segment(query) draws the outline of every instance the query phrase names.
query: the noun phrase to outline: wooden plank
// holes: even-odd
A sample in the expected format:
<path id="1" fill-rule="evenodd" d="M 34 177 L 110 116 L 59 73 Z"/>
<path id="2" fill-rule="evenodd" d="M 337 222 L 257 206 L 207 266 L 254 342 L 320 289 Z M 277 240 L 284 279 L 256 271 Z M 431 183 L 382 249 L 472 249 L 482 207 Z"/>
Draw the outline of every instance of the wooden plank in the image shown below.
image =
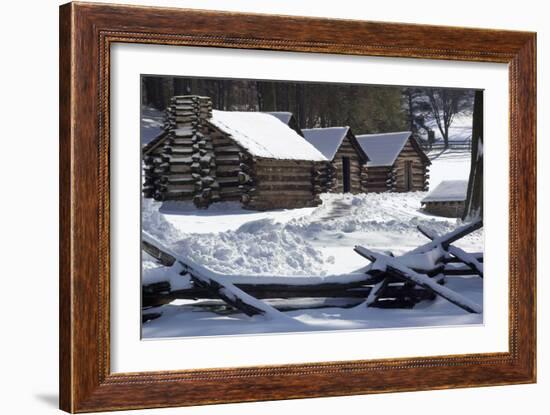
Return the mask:
<path id="1" fill-rule="evenodd" d="M 173 196 L 174 197 L 178 195 L 183 196 L 192 195 L 196 192 L 195 188 L 189 188 L 187 189 L 165 188 L 161 190 L 164 194 Z"/>
<path id="2" fill-rule="evenodd" d="M 197 182 L 197 179 L 189 175 L 180 178 L 176 177 L 174 177 L 170 175 L 171 176 L 166 176 L 162 179 L 167 179 L 165 180 L 159 180 L 161 183 L 165 183 L 173 185 L 193 184 Z"/>
<path id="3" fill-rule="evenodd" d="M 154 258 L 161 264 L 167 267 L 173 266 L 176 260 L 174 256 L 161 249 L 154 244 L 148 241 L 149 240 L 142 239 L 141 243 L 142 249 Z"/>
<path id="4" fill-rule="evenodd" d="M 379 172 L 374 173 L 370 172 L 369 172 L 367 177 L 368 177 L 369 180 L 384 180 L 391 176 L 388 172 L 379 173 Z"/>
<path id="5" fill-rule="evenodd" d="M 285 167 L 287 166 L 262 166 L 256 165 L 250 170 L 257 174 L 264 174 L 275 175 L 273 174 L 282 175 L 287 175 L 296 173 L 299 174 L 312 174 L 312 169 L 303 166 L 301 167 L 291 166 Z"/>
<path id="6" fill-rule="evenodd" d="M 192 269 L 188 269 L 188 272 L 192 279 L 197 285 L 202 287 L 232 306 L 249 316 L 260 315 L 277 315 L 279 312 L 273 308 L 264 304 L 261 306 L 256 302 L 251 300 L 254 298 L 234 286 L 225 283 L 219 279 L 208 277 Z"/>
<path id="7" fill-rule="evenodd" d="M 258 166 L 267 167 L 290 167 L 306 168 L 311 169 L 316 162 L 305 160 L 272 159 L 270 158 L 257 158 L 256 163 Z"/>
<path id="8" fill-rule="evenodd" d="M 253 176 L 259 181 L 280 182 L 286 182 L 291 180 L 296 181 L 312 181 L 312 174 L 308 172 L 298 172 L 300 173 L 276 174 L 272 174 L 258 173 Z"/>
<path id="9" fill-rule="evenodd" d="M 258 190 L 255 194 L 256 197 L 269 198 L 274 198 L 275 200 L 278 198 L 283 198 L 284 195 L 287 198 L 291 197 L 294 198 L 298 198 L 302 197 L 305 198 L 309 198 L 313 197 L 313 193 L 311 189 L 310 191 L 304 190 L 291 190 L 285 191 L 283 195 L 280 190 Z"/>
<path id="10" fill-rule="evenodd" d="M 161 191 L 172 193 L 176 192 L 177 193 L 181 192 L 188 193 L 192 193 L 199 189 L 197 189 L 197 185 L 195 183 L 191 184 L 178 184 L 168 183 L 170 184 L 165 184 L 158 186 Z"/>
<path id="11" fill-rule="evenodd" d="M 219 177 L 215 180 L 219 183 L 220 186 L 225 187 L 229 186 L 230 185 L 237 187 L 238 187 L 239 183 L 239 180 L 237 176 L 230 176 L 228 177 Z"/>
<path id="12" fill-rule="evenodd" d="M 225 154 L 234 155 L 238 155 L 238 154 L 243 151 L 238 147 L 233 145 L 222 145 L 218 146 L 214 146 L 214 147 L 216 154 L 222 154 L 227 155 Z"/>
<path id="13" fill-rule="evenodd" d="M 483 263 L 479 261 L 472 255 L 471 255 L 462 249 L 456 246 L 451 245 L 449 248 L 449 252 L 453 255 L 458 258 L 473 270 L 477 272 L 482 279 L 483 277 Z"/>
<path id="14" fill-rule="evenodd" d="M 369 307 L 376 303 L 376 302 L 380 297 L 385 290 L 390 280 L 389 278 L 385 278 L 373 287 L 364 303 L 366 307 Z"/>
<path id="15" fill-rule="evenodd" d="M 232 140 L 224 137 L 216 138 L 218 137 L 211 136 L 211 141 L 213 145 L 216 148 L 221 147 L 236 146 L 237 148 L 235 141 Z"/>
<path id="16" fill-rule="evenodd" d="M 372 292 L 374 285 L 363 285 L 353 286 L 353 284 L 343 284 L 339 286 L 335 285 L 329 288 L 324 288 L 323 284 L 315 285 L 310 284 L 301 286 L 296 285 L 274 284 L 251 285 L 247 284 L 235 285 L 255 298 L 260 299 L 287 298 L 357 298 L 362 299 L 362 303 Z M 195 287 L 193 288 L 161 292 L 154 294 L 149 294 L 149 305 L 152 305 L 153 296 L 157 302 L 167 303 L 177 299 L 203 299 L 216 298 L 218 297 L 202 287 Z M 422 288 L 414 287 L 406 287 L 401 283 L 392 285 L 388 283 L 384 291 L 383 295 L 379 295 L 378 298 L 392 298 L 408 296 L 426 299 L 434 298 L 432 294 Z M 391 276 L 386 279 L 391 281 Z"/>
<path id="17" fill-rule="evenodd" d="M 264 193 L 267 191 L 284 191 L 282 192 L 291 191 L 306 191 L 309 195 L 313 191 L 313 187 L 312 183 L 308 182 L 277 182 L 263 181 L 259 181 L 256 188 L 258 194 Z"/>

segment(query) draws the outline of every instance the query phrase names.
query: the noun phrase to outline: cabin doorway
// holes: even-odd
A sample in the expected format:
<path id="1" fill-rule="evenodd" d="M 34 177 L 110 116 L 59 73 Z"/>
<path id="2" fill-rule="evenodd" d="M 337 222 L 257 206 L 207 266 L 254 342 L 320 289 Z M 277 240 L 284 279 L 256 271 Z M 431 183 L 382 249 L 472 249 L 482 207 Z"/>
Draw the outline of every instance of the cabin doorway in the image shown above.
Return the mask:
<path id="1" fill-rule="evenodd" d="M 350 158 L 348 157 L 343 157 L 342 160 L 342 173 L 343 193 L 347 193 L 351 192 L 351 177 Z"/>
<path id="2" fill-rule="evenodd" d="M 405 191 L 411 191 L 413 188 L 413 176 L 412 165 L 412 161 L 408 160 L 406 162 L 405 160 L 404 171 L 404 179 Z"/>

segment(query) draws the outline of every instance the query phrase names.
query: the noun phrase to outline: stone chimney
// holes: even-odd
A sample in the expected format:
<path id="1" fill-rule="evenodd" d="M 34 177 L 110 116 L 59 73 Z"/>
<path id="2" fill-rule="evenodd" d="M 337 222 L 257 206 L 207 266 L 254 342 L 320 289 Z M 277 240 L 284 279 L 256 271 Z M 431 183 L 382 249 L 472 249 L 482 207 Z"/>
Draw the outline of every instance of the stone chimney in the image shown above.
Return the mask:
<path id="1" fill-rule="evenodd" d="M 219 189 L 216 182 L 215 157 L 207 122 L 212 116 L 212 98 L 193 95 L 173 96 L 166 112 L 164 129 L 166 136 L 162 146 L 157 150 L 158 154 L 154 157 L 153 170 L 157 175 L 146 181 L 154 184 L 153 188 L 149 193 L 158 201 L 172 200 L 191 200 L 199 207 L 206 207 L 219 199 Z"/>
<path id="2" fill-rule="evenodd" d="M 212 117 L 212 101 L 210 97 L 205 97 L 194 95 L 187 95 L 185 96 L 174 96 L 171 100 L 170 106 L 167 108 L 165 123 L 165 129 L 184 128 L 190 128 L 200 131 L 204 125 L 206 120 Z"/>

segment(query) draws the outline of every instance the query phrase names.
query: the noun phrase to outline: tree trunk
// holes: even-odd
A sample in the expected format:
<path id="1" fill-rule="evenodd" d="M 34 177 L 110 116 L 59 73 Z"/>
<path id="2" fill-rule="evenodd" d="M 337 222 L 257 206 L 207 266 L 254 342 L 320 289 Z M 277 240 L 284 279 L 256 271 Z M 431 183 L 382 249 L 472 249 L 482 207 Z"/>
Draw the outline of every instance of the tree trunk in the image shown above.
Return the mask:
<path id="1" fill-rule="evenodd" d="M 258 103 L 258 110 L 261 112 L 265 111 L 264 99 L 263 94 L 262 85 L 260 81 L 256 82 L 257 101 Z"/>
<path id="2" fill-rule="evenodd" d="M 468 219 L 481 218 L 483 215 L 483 91 L 476 91 L 474 101 L 472 139 L 471 168 L 469 178 L 465 208 L 463 215 L 463 219 Z"/>
<path id="3" fill-rule="evenodd" d="M 189 95 L 190 93 L 191 87 L 189 79 L 182 77 L 174 77 L 173 80 L 173 85 L 174 95 Z"/>
<path id="4" fill-rule="evenodd" d="M 408 91 L 407 92 L 408 108 L 409 128 L 411 132 L 415 132 L 414 122 L 413 103 L 412 96 L 412 92 Z"/>
<path id="5" fill-rule="evenodd" d="M 297 110 L 295 114 L 294 114 L 297 120 L 299 126 L 302 128 L 306 126 L 305 113 L 305 86 L 302 84 L 296 84 L 296 102 Z"/>
<path id="6" fill-rule="evenodd" d="M 447 125 L 445 125 L 443 136 L 444 144 L 444 148 L 447 149 L 449 148 L 449 126 Z"/>

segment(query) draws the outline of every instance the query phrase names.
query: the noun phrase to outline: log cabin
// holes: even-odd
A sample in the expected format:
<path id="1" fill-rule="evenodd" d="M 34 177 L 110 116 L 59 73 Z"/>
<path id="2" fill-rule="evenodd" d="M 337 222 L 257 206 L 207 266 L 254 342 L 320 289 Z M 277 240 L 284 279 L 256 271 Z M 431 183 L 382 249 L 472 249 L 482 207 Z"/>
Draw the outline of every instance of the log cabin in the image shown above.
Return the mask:
<path id="1" fill-rule="evenodd" d="M 422 206 L 425 212 L 444 217 L 450 217 L 455 218 L 462 217 L 465 207 L 466 197 L 468 184 L 468 180 L 447 180 L 442 182 L 421 201 Z"/>
<path id="2" fill-rule="evenodd" d="M 427 191 L 429 177 L 428 170 L 431 163 L 429 159 L 416 141 L 410 131 L 393 133 L 360 135 L 356 136 L 358 142 L 369 158 L 367 164 L 368 174 L 366 182 L 366 192 L 388 192 Z"/>
<path id="3" fill-rule="evenodd" d="M 195 96 L 177 96 L 172 98 L 166 117 L 164 131 L 142 149 L 144 169 L 143 196 L 161 201 L 170 200 L 192 200 L 197 207 L 207 207 L 212 203 L 220 201 L 240 201 L 245 208 L 261 210 L 318 206 L 321 202 L 319 194 L 331 188 L 330 166 L 325 157 L 294 130 L 273 115 L 257 112 L 230 112 L 213 110 L 210 98 Z"/>
<path id="4" fill-rule="evenodd" d="M 366 192 L 367 178 L 367 170 L 366 166 L 368 159 L 367 155 L 358 143 L 356 138 L 349 127 L 331 127 L 327 128 L 302 129 L 305 140 L 307 141 L 323 154 L 333 167 L 332 174 L 332 178 L 333 184 L 329 192 L 338 193 L 352 193 L 354 194 Z"/>

